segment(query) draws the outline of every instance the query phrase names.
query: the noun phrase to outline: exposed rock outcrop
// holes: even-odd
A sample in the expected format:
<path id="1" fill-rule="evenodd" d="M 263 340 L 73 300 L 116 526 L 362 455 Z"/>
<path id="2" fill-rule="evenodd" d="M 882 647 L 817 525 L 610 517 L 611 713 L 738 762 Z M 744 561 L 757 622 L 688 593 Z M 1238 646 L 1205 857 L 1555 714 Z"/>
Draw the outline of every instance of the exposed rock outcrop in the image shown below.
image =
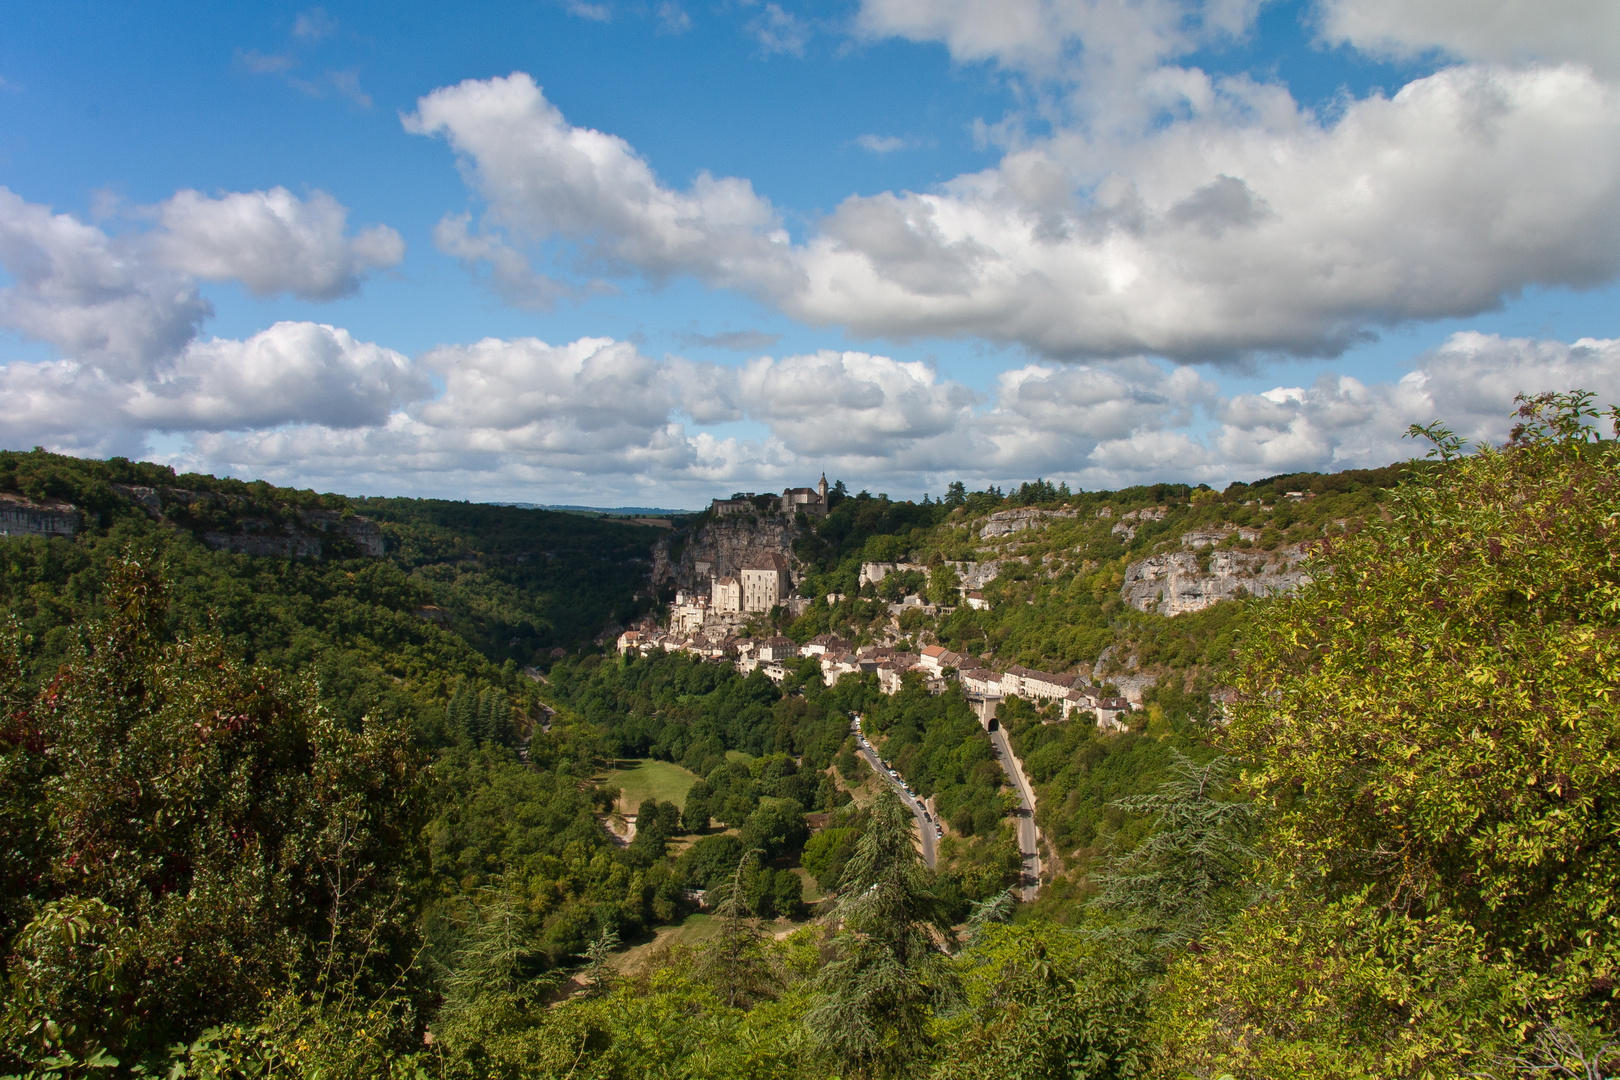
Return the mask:
<path id="1" fill-rule="evenodd" d="M 1119 695 L 1131 702 L 1134 707 L 1139 708 L 1143 705 L 1145 691 L 1156 686 L 1158 675 L 1140 672 L 1138 657 L 1134 653 L 1128 654 L 1116 662 L 1117 651 L 1115 646 L 1109 646 L 1102 651 L 1094 665 L 1091 674 L 1092 682 L 1099 685 L 1111 683 L 1118 689 Z"/>
<path id="2" fill-rule="evenodd" d="M 1046 510 L 1029 507 L 997 512 L 989 515 L 979 529 L 980 539 L 989 539 L 1040 526 L 1045 519 L 1075 518 L 1078 512 L 1072 509 Z"/>
<path id="3" fill-rule="evenodd" d="M 380 527 L 368 518 L 333 510 L 298 509 L 296 520 L 275 521 L 259 517 L 238 517 L 233 528 L 205 529 L 198 534 L 203 543 L 213 549 L 260 556 L 296 558 L 320 557 L 332 550 L 332 540 L 342 538 L 367 557 L 380 557 L 386 549 Z M 167 487 L 161 488 L 114 484 L 114 490 L 157 520 L 168 521 L 172 508 L 198 506 L 234 511 L 247 507 L 247 500 L 230 494 Z"/>
<path id="4" fill-rule="evenodd" d="M 651 579 L 654 585 L 671 580 L 678 588 L 691 592 L 706 592 L 714 579 L 725 576 L 739 576 L 743 567 L 757 556 L 776 553 L 787 559 L 791 572 L 797 579 L 797 562 L 792 553 L 792 544 L 805 531 L 789 518 L 768 516 L 763 518 L 731 517 L 710 521 L 689 535 L 661 538 L 654 547 Z M 678 554 L 671 556 L 675 544 L 681 544 Z"/>
<path id="5" fill-rule="evenodd" d="M 0 493 L 0 536 L 72 536 L 79 530 L 82 520 L 81 512 L 71 504 L 49 501 L 34 501 L 15 494 Z"/>
<path id="6" fill-rule="evenodd" d="M 869 583 L 876 585 L 890 574 L 908 572 L 927 573 L 927 567 L 922 564 L 899 562 L 864 562 L 861 567 L 858 585 L 863 586 Z"/>
<path id="7" fill-rule="evenodd" d="M 1002 560 L 991 560 L 982 562 L 949 562 L 958 575 L 960 587 L 965 592 L 981 589 L 998 576 Z"/>
<path id="8" fill-rule="evenodd" d="M 1120 595 L 1123 602 L 1141 611 L 1173 616 L 1206 608 L 1220 601 L 1245 596 L 1267 596 L 1291 591 L 1310 579 L 1302 567 L 1306 545 L 1290 545 L 1270 552 L 1238 549 L 1209 551 L 1208 546 L 1226 539 L 1230 530 L 1210 530 L 1184 535 L 1182 550 L 1164 553 L 1130 563 L 1126 570 Z"/>
<path id="9" fill-rule="evenodd" d="M 998 576 L 1001 560 L 992 560 L 984 562 L 964 561 L 946 561 L 947 565 L 957 574 L 959 587 L 964 591 L 978 590 Z M 927 565 L 912 563 L 894 563 L 868 562 L 862 564 L 859 583 L 862 587 L 868 583 L 879 584 L 888 574 L 906 571 L 913 571 L 928 574 Z"/>
<path id="10" fill-rule="evenodd" d="M 347 515 L 334 511 L 324 510 L 302 511 L 300 515 L 305 528 L 318 529 L 324 533 L 341 535 L 354 543 L 361 553 L 369 557 L 379 557 L 384 554 L 385 546 L 380 527 L 370 519 L 354 514 Z"/>

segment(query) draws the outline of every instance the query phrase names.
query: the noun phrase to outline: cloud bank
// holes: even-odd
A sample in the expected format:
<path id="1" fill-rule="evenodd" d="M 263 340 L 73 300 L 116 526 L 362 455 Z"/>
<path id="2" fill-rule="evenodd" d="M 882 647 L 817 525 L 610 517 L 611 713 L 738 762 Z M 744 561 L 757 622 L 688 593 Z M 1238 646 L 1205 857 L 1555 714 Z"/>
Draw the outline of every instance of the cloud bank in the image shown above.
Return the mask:
<path id="1" fill-rule="evenodd" d="M 1590 287 L 1613 278 L 1620 263 L 1620 91 L 1578 66 L 1511 68 L 1474 65 L 1447 68 L 1384 96 L 1352 101 L 1330 121 L 1301 109 L 1280 86 L 1177 69 L 1175 118 L 1131 139 L 1103 138 L 1073 129 L 1013 150 L 994 168 L 954 179 L 934 191 L 851 196 L 794 244 L 774 207 L 745 180 L 699 174 L 685 191 L 666 186 L 622 138 L 570 125 L 527 74 L 469 82 L 435 91 L 405 121 L 409 131 L 447 138 L 484 207 L 479 231 L 439 242 L 452 254 L 493 262 L 498 280 L 534 273 L 527 255 L 552 238 L 572 244 L 574 272 L 664 281 L 678 275 L 755 295 L 800 321 L 897 339 L 968 336 L 1019 344 L 1046 358 L 1077 359 L 1152 354 L 1186 362 L 1231 361 L 1259 355 L 1332 356 L 1388 325 L 1477 314 L 1532 285 Z M 1041 61 L 1010 38 L 995 49 L 1028 63 Z"/>
<path id="2" fill-rule="evenodd" d="M 315 300 L 351 294 L 367 270 L 395 265 L 404 253 L 396 232 L 382 225 L 347 235 L 345 208 L 320 191 L 301 201 L 283 188 L 209 198 L 189 190 L 137 214 L 155 221 L 153 228 L 117 237 L 0 188 L 0 262 L 12 281 L 0 291 L 0 327 L 51 346 L 62 358 L 44 363 L 14 362 L 0 366 L 0 391 L 8 405 L 0 419 L 0 441 L 9 446 L 44 444 L 88 453 L 139 452 L 148 431 L 215 431 L 299 423 L 344 427 L 381 423 L 399 405 L 432 392 L 428 377 L 399 352 L 355 340 L 345 329 L 309 322 L 279 322 L 243 341 L 198 336 L 213 308 L 199 292 L 197 280 L 236 280 L 259 296 L 285 292 Z"/>
<path id="3" fill-rule="evenodd" d="M 347 210 L 328 194 L 316 191 L 302 201 L 282 186 L 266 191 L 227 194 L 212 199 L 192 190 L 182 190 L 155 209 L 160 228 L 146 238 L 147 255 L 155 263 L 207 281 L 238 280 L 258 297 L 287 292 L 311 300 L 330 300 L 357 292 L 366 272 L 393 267 L 404 258 L 404 244 L 398 233 L 384 224 L 365 228 L 351 236 L 346 234 Z"/>
<path id="4" fill-rule="evenodd" d="M 717 491 L 805 482 L 818 472 L 909 493 L 1046 476 L 1093 489 L 1169 478 L 1216 484 L 1280 472 L 1380 465 L 1412 455 L 1406 426 L 1441 419 L 1472 440 L 1501 440 L 1517 392 L 1587 388 L 1620 403 L 1620 344 L 1455 334 L 1392 383 L 1341 372 L 1255 394 L 1224 393 L 1210 372 L 1280 356 L 1331 357 L 1393 325 L 1490 311 L 1531 287 L 1594 288 L 1620 274 L 1620 10 L 1592 0 L 1317 0 L 1307 13 L 1320 44 L 1427 65 L 1406 85 L 1309 109 L 1274 81 L 1205 73 L 1186 58 L 1251 34 L 1262 0 L 862 0 L 848 28 L 857 40 L 931 43 L 1016 85 L 1020 109 L 979 130 L 1001 153 L 994 166 L 925 189 L 857 193 L 809 221 L 781 209 L 742 176 L 667 180 L 624 138 L 571 123 L 528 74 L 465 81 L 421 96 L 403 128 L 451 148 L 471 197 L 443 212 L 432 239 L 510 305 L 535 311 L 638 281 L 657 286 L 683 277 L 752 297 L 801 322 L 894 341 L 953 336 L 1021 346 L 1028 359 L 975 390 L 923 363 L 852 349 L 750 357 L 735 366 L 647 355 L 634 343 L 589 335 L 560 345 L 527 336 L 445 344 L 411 357 L 320 321 L 281 321 L 240 341 L 201 335 L 212 310 L 199 283 L 235 281 L 254 296 L 333 301 L 403 260 L 403 238 L 383 224 L 351 229 L 346 208 L 322 191 L 180 192 L 106 230 L 0 190 L 0 327 L 50 347 L 56 359 L 0 365 L 0 440 L 94 453 L 140 453 L 152 431 L 183 436 L 186 465 L 339 488 L 483 497 L 696 504 Z M 742 26 L 771 55 L 804 52 L 812 28 L 775 5 L 756 5 Z M 685 342 L 752 354 L 779 340 L 747 329 Z M 855 144 L 878 155 L 912 144 L 872 133 Z M 243 56 L 254 70 L 286 75 L 288 58 Z M 690 25 L 680 5 L 662 5 L 671 33 Z M 605 5 L 577 5 L 584 18 L 611 15 Z"/>
<path id="5" fill-rule="evenodd" d="M 1620 401 L 1620 340 L 1545 341 L 1458 332 L 1396 383 L 1370 383 L 1335 373 L 1308 385 L 1233 396 L 1190 368 L 1139 358 L 1084 364 L 1031 363 L 1002 374 L 991 394 L 979 394 L 922 364 L 852 350 L 754 358 L 737 367 L 645 356 L 629 342 L 587 337 L 556 346 L 530 337 L 436 347 L 413 360 L 324 326 L 281 324 L 248 341 L 196 345 L 170 383 L 130 388 L 70 363 L 14 364 L 0 371 L 0 392 L 25 405 L 6 418 L 6 441 L 71 446 L 83 423 L 61 426 L 58 418 L 98 411 L 126 422 L 189 432 L 181 465 L 357 491 L 409 492 L 480 498 L 534 498 L 697 505 L 718 491 L 780 487 L 819 473 L 901 493 L 938 492 L 954 478 L 979 486 L 1044 476 L 1092 489 L 1166 480 L 1216 484 L 1285 472 L 1379 466 L 1420 452 L 1404 435 L 1409 424 L 1442 420 L 1471 440 L 1500 442 L 1507 434 L 1515 393 L 1589 388 L 1606 401 Z"/>

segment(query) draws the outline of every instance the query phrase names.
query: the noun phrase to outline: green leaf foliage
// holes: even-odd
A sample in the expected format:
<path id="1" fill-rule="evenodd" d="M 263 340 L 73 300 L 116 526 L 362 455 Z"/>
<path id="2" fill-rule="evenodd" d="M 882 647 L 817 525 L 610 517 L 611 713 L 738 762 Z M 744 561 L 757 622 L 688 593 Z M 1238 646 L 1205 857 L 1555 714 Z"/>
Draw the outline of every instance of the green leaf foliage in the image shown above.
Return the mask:
<path id="1" fill-rule="evenodd" d="M 1620 545 L 1620 446 L 1588 429 L 1588 395 L 1527 400 L 1515 441 L 1467 455 L 1441 430 L 1438 466 L 1389 500 L 1390 518 L 1323 546 L 1310 587 L 1269 607 L 1239 660 L 1226 746 L 1253 764 L 1246 783 L 1276 810 L 1266 838 L 1278 898 L 1253 911 L 1226 945 L 1182 965 L 1170 1001 L 1172 1056 L 1190 1064 L 1276 1075 L 1285 1067 L 1339 1075 L 1417 1076 L 1487 1071 L 1500 1051 L 1546 1023 L 1620 1029 L 1615 989 L 1620 980 L 1620 826 L 1614 794 L 1620 775 L 1620 719 L 1613 691 L 1620 673 Z"/>

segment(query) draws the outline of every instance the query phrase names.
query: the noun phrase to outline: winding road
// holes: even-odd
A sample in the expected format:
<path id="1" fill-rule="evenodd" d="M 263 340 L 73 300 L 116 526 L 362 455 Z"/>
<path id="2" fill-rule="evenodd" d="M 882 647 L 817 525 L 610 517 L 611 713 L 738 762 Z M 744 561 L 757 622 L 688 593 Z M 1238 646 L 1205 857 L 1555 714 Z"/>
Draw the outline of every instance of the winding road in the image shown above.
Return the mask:
<path id="1" fill-rule="evenodd" d="M 889 770 L 884 767 L 879 756 L 861 730 L 860 719 L 852 714 L 851 731 L 855 736 L 860 754 L 881 778 L 885 780 L 911 810 L 915 819 L 920 837 L 923 857 L 926 865 L 931 869 L 935 868 L 937 859 L 935 824 L 931 821 L 921 801 L 907 791 L 899 780 L 889 774 Z"/>

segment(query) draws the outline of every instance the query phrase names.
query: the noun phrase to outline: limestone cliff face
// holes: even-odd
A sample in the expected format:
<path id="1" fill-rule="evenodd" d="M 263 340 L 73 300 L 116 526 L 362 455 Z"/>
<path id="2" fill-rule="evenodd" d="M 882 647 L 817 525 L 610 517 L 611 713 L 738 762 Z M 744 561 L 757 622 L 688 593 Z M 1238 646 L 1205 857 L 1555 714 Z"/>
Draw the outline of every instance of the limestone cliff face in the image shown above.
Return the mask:
<path id="1" fill-rule="evenodd" d="M 379 557 L 384 553 L 384 542 L 379 525 L 363 516 L 318 509 L 300 509 L 296 521 L 275 522 L 264 518 L 240 517 L 232 528 L 203 530 L 199 537 L 209 548 L 252 555 L 293 558 L 320 557 L 332 541 L 342 537 L 364 556 Z M 194 504 L 235 510 L 245 505 L 245 500 L 228 494 L 167 487 L 161 488 L 114 484 L 114 490 L 158 521 L 169 521 L 169 511 Z"/>
<path id="2" fill-rule="evenodd" d="M 744 565 L 759 555 L 777 553 L 787 558 L 796 580 L 798 567 L 791 547 L 804 530 L 786 517 L 768 516 L 763 518 L 727 517 L 711 521 L 684 537 L 665 537 L 654 546 L 652 578 L 654 585 L 669 581 L 682 590 L 706 593 L 712 581 L 723 576 L 738 577 Z M 671 557 L 672 547 L 681 545 L 678 555 Z"/>
<path id="3" fill-rule="evenodd" d="M 1077 517 L 1077 511 L 1071 509 L 1055 510 L 1044 510 L 1031 507 L 996 512 L 988 516 L 979 527 L 979 536 L 983 539 L 989 539 L 1041 526 L 1045 520 Z"/>
<path id="4" fill-rule="evenodd" d="M 1197 549 L 1224 539 L 1227 534 L 1211 532 L 1183 536 L 1183 549 L 1146 558 L 1128 564 L 1120 599 L 1138 610 L 1171 616 L 1203 609 L 1220 601 L 1245 595 L 1266 596 L 1292 591 L 1310 579 L 1301 566 L 1304 556 L 1304 544 L 1285 547 L 1270 552 L 1238 549 L 1201 552 Z"/>
<path id="5" fill-rule="evenodd" d="M 0 536 L 71 536 L 77 532 L 81 523 L 81 511 L 69 504 L 49 501 L 41 502 L 6 493 L 0 493 Z"/>
<path id="6" fill-rule="evenodd" d="M 982 589 L 987 584 L 999 575 L 1000 559 L 981 562 L 953 562 L 949 564 L 958 574 L 960 587 L 964 592 Z"/>
<path id="7" fill-rule="evenodd" d="M 202 535 L 203 542 L 213 549 L 255 555 L 295 558 L 320 557 L 331 539 L 340 536 L 352 541 L 361 553 L 372 558 L 383 555 L 384 546 L 380 528 L 372 521 L 353 514 L 346 518 L 331 511 L 309 511 L 301 514 L 300 526 L 289 523 L 276 524 L 267 520 L 243 518 L 239 532 L 204 531 Z"/>

